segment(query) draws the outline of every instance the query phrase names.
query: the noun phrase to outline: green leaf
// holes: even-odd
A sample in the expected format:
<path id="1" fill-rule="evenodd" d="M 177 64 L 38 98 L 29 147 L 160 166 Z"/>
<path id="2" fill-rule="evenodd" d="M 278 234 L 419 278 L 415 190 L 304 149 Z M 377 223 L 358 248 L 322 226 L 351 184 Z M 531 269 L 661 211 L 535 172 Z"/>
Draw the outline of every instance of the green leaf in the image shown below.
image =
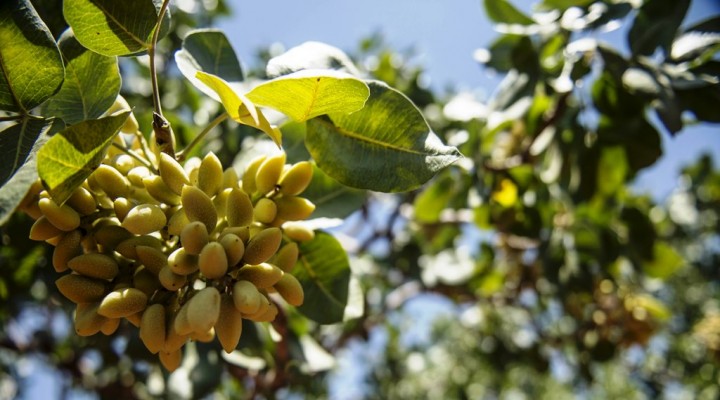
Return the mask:
<path id="1" fill-rule="evenodd" d="M 462 156 L 456 148 L 444 145 L 430 128 L 420 112 L 410 100 L 401 93 L 380 82 L 370 81 L 369 85 L 371 94 L 364 108 L 352 114 L 332 114 L 327 117 L 320 117 L 308 121 L 306 145 L 320 168 L 333 178 L 348 186 L 365 189 L 388 192 L 406 191 L 419 187 L 441 169 L 451 164 Z"/>
<path id="2" fill-rule="evenodd" d="M 361 208 L 365 201 L 367 195 L 364 191 L 356 189 L 343 185 L 332 178 L 325 173 L 315 165 L 312 180 L 307 189 L 303 192 L 302 196 L 313 202 L 317 206 L 313 214 L 313 218 L 344 218 Z"/>
<path id="3" fill-rule="evenodd" d="M 671 45 L 678 29 L 689 7 L 690 0 L 675 0 L 671 1 L 646 1 L 640 9 L 628 34 L 628 44 L 633 54 L 651 56 L 659 46 L 663 50 L 665 54 L 669 54 Z"/>
<path id="4" fill-rule="evenodd" d="M 330 324 L 342 321 L 345 307 L 348 299 L 348 288 L 351 271 L 347 254 L 338 241 L 331 234 L 321 231 L 316 231 L 315 239 L 299 244 L 300 256 L 298 262 L 293 270 L 293 275 L 298 279 L 302 286 L 305 294 L 304 303 L 297 309 L 305 316 L 321 324 Z"/>
<path id="5" fill-rule="evenodd" d="M 100 117 L 114 102 L 120 90 L 121 80 L 116 57 L 108 57 L 88 50 L 79 43 L 72 34 L 72 30 L 68 29 L 59 40 L 59 45 L 65 61 L 67 74 L 60 91 L 49 100 L 44 113 L 61 118 L 68 124 L 74 124 L 81 121 Z"/>
<path id="6" fill-rule="evenodd" d="M 51 34 L 28 0 L 3 0 L 0 4 L 0 60 L 0 110 L 25 113 L 42 103 L 59 90 L 64 78 L 64 69 L 60 53 Z"/>
<path id="7" fill-rule="evenodd" d="M 612 196 L 620 190 L 623 186 L 628 173 L 628 163 L 624 147 L 619 146 L 610 146 L 602 149 L 598 166 L 597 175 L 597 193 L 606 197 Z"/>
<path id="8" fill-rule="evenodd" d="M 210 96 L 221 102 L 232 119 L 239 123 L 254 127 L 266 133 L 279 146 L 282 141 L 282 135 L 280 130 L 276 127 L 270 124 L 263 114 L 249 99 L 232 88 L 230 84 L 221 78 L 201 71 L 196 71 L 196 78 L 210 89 L 218 97 Z"/>
<path id="9" fill-rule="evenodd" d="M 243 81 L 243 73 L 237 56 L 226 36 L 222 31 L 209 29 L 192 30 L 183 40 L 182 49 L 175 53 L 175 59 L 178 67 L 183 75 L 196 87 L 210 96 L 215 96 L 195 75 L 199 70 L 219 77 L 228 82 L 233 83 Z"/>
<path id="10" fill-rule="evenodd" d="M 493 21 L 497 23 L 528 25 L 534 24 L 534 21 L 516 8 L 507 0 L 484 0 L 484 6 L 488 17 Z"/>
<path id="11" fill-rule="evenodd" d="M 659 159 L 662 154 L 662 146 L 659 132 L 641 115 L 630 118 L 625 118 L 609 117 L 605 115 L 601 115 L 597 130 L 599 143 L 605 145 L 621 145 L 625 147 L 628 164 L 632 173 L 653 164 Z"/>
<path id="12" fill-rule="evenodd" d="M 127 111 L 115 115 L 93 120 L 84 121 L 66 128 L 51 138 L 38 152 L 37 163 L 38 173 L 49 193 L 57 203 L 63 203 L 72 193 L 94 170 L 102 161 L 111 142 L 131 112 Z"/>
<path id="13" fill-rule="evenodd" d="M 571 7 L 584 7 L 588 5 L 595 0 L 543 0 L 540 6 L 544 9 L 559 9 L 561 12 Z"/>
<path id="14" fill-rule="evenodd" d="M 0 132 L 0 156 L 2 160 L 2 171 L 3 179 L 0 185 L 0 225 L 3 225 L 18 206 L 32 184 L 37 180 L 36 157 L 39 150 L 49 138 L 49 134 L 58 130 L 62 125 L 61 121 L 54 119 L 41 120 L 37 119 L 29 119 L 10 127 Z"/>
<path id="15" fill-rule="evenodd" d="M 117 56 L 134 54 L 147 50 L 151 43 L 152 35 L 156 25 L 158 16 L 156 7 L 152 0 L 129 0 L 125 1 L 107 0 L 65 0 L 63 6 L 63 13 L 67 22 L 71 26 L 78 41 L 84 46 L 91 50 L 106 56 Z"/>
<path id="16" fill-rule="evenodd" d="M 663 242 L 656 242 L 653 249 L 653 259 L 643 262 L 642 268 L 646 275 L 654 278 L 665 279 L 667 278 L 684 266 L 685 262 L 683 258 L 671 247 L 667 244 Z"/>
<path id="17" fill-rule="evenodd" d="M 612 72 L 605 70 L 601 75 L 594 83 L 592 89 L 592 96 L 593 102 L 598 110 L 602 113 L 615 118 L 630 118 L 642 113 L 645 103 L 642 99 L 634 95 L 623 87 L 622 82 L 615 78 Z"/>
<path id="18" fill-rule="evenodd" d="M 273 108 L 287 115 L 295 121 L 304 121 L 321 115 L 335 113 L 351 113 L 361 109 L 364 105 L 370 93 L 369 89 L 366 83 L 348 74 L 330 70 L 303 70 L 262 83 L 249 92 L 247 96 L 252 102 L 258 105 Z"/>
<path id="19" fill-rule="evenodd" d="M 417 221 L 424 223 L 433 223 L 438 221 L 441 214 L 448 204 L 456 194 L 455 180 L 454 177 L 448 174 L 444 174 L 437 179 L 415 198 L 414 205 L 414 214 Z"/>
<path id="20" fill-rule="evenodd" d="M 354 75 L 359 75 L 359 72 L 349 57 L 341 50 L 337 48 L 321 42 L 310 41 L 292 48 L 284 53 L 269 60 L 266 69 L 266 73 L 268 77 L 276 77 L 307 69 L 329 69 L 342 71 Z"/>

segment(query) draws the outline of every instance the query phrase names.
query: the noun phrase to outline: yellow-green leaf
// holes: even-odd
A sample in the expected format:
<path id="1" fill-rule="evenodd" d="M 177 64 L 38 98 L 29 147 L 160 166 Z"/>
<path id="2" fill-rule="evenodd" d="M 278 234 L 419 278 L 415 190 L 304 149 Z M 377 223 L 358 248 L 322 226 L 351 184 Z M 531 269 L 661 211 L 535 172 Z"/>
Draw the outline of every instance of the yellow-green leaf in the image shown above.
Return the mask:
<path id="1" fill-rule="evenodd" d="M 68 127 L 52 137 L 38 152 L 37 162 L 38 174 L 50 194 L 57 203 L 63 203 L 70 195 L 94 170 L 102 161 L 111 142 L 131 112 L 127 111 L 115 115 L 95 120 L 87 120 Z"/>
<path id="2" fill-rule="evenodd" d="M 219 77 L 202 71 L 197 71 L 196 76 L 197 79 L 218 95 L 218 99 L 222 103 L 228 114 L 232 119 L 239 123 L 254 127 L 266 133 L 279 147 L 281 144 L 281 131 L 275 126 L 270 124 L 266 117 L 262 114 L 261 110 L 257 109 L 253 103 L 243 95 L 234 90 L 226 81 Z"/>
<path id="3" fill-rule="evenodd" d="M 304 70 L 282 76 L 266 82 L 256 87 L 248 93 L 247 97 L 257 105 L 273 108 L 287 115 L 295 121 L 305 121 L 311 118 L 325 114 L 336 113 L 351 113 L 361 109 L 364 105 L 370 94 L 367 84 L 351 75 L 339 71 L 327 70 Z"/>

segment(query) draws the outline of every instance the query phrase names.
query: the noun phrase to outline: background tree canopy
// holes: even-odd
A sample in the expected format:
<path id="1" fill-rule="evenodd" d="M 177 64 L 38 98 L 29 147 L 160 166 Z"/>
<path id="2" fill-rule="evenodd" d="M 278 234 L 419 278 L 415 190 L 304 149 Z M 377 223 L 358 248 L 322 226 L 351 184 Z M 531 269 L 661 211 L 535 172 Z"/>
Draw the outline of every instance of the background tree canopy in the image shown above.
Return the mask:
<path id="1" fill-rule="evenodd" d="M 395 62 L 401 55 L 376 36 L 364 39 L 353 55 L 321 47 L 327 63 L 312 68 L 331 68 L 371 80 L 367 90 L 376 102 L 352 115 L 283 100 L 271 86 L 254 86 L 302 64 L 319 43 L 309 43 L 280 55 L 261 49 L 256 69 L 226 68 L 237 43 L 214 30 L 186 37 L 193 28 L 211 28 L 240 6 L 223 1 L 170 4 L 170 21 L 159 30 L 165 34 L 155 50 L 162 107 L 180 148 L 194 141 L 199 127 L 216 126 L 187 157 L 214 152 L 224 164 L 243 171 L 253 156 L 273 146 L 273 131 L 260 122 L 239 125 L 221 118 L 229 101 L 212 102 L 195 87 L 198 70 L 222 77 L 230 87 L 256 87 L 247 95 L 255 104 L 275 106 L 297 121 L 281 124 L 282 144 L 291 162 L 314 158 L 316 177 L 305 195 L 316 204 L 314 225 L 328 231 L 300 251 L 313 264 L 330 258 L 323 251 L 342 245 L 349 256 L 349 277 L 334 258 L 325 277 L 342 287 L 317 304 L 283 308 L 272 324 L 245 321 L 238 349 L 226 355 L 217 342 L 191 342 L 180 369 L 168 374 L 143 346 L 134 327 L 123 325 L 111 336 L 78 337 L 72 330 L 72 305 L 57 292 L 51 247 L 27 239 L 33 220 L 16 211 L 10 180 L 22 178 L 17 158 L 3 157 L 0 203 L 4 220 L 0 256 L 0 398 L 38 394 L 33 387 L 52 378 L 65 396 L 101 398 L 206 397 L 213 393 L 221 397 L 444 398 L 716 398 L 720 397 L 720 172 L 708 154 L 667 179 L 680 182 L 666 200 L 635 192 L 632 181 L 662 157 L 661 135 L 680 136 L 688 125 L 720 123 L 720 14 L 694 23 L 683 22 L 691 0 L 545 0 L 536 2 L 530 15 L 505 0 L 484 0 L 481 5 L 500 33 L 476 57 L 483 67 L 504 77 L 487 102 L 456 93 L 439 93 L 421 84 L 422 66 Z M 100 40 L 77 28 L 73 35 L 63 34 L 86 2 L 32 0 L 32 6 L 47 27 L 48 35 L 35 37 L 31 63 L 42 63 L 47 72 L 33 93 L 2 90 L 21 79 L 4 73 L 0 86 L 0 155 L 17 151 L 28 157 L 46 134 L 59 131 L 55 120 L 28 118 L 12 126 L 15 113 L 61 116 L 64 124 L 77 127 L 104 114 L 119 90 L 131 106 L 144 134 L 152 131 L 151 73 L 146 57 L 121 57 L 115 65 L 106 56 L 142 54 L 155 26 L 147 21 L 139 41 Z M 422 113 L 424 121 L 410 104 L 400 110 L 408 119 L 391 127 L 402 140 L 429 126 L 443 143 L 421 142 L 422 160 L 408 157 L 407 168 L 430 165 L 419 174 L 390 169 L 379 175 L 356 173 L 396 155 L 383 153 L 371 160 L 355 157 L 361 144 L 336 132 L 361 127 L 388 104 L 401 104 L 406 95 Z M 10 59 L 15 23 L 9 6 L 0 6 L 0 60 Z M 601 41 L 596 34 L 619 24 L 627 27 L 627 47 Z M 99 89 L 83 104 L 71 103 L 85 83 Z M 106 74 L 70 75 L 67 70 L 86 71 L 89 65 Z M 352 104 L 347 95 L 327 102 Z"/>

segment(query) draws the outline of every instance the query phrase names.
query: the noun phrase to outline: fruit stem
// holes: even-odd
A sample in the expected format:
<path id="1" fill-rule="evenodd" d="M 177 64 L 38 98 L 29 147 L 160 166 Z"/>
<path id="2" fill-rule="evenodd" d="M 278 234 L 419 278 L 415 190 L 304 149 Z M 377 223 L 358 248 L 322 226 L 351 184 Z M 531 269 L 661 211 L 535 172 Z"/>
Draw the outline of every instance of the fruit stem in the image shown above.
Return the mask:
<path id="1" fill-rule="evenodd" d="M 149 59 L 153 98 L 153 127 L 156 142 L 160 150 L 174 157 L 174 139 L 172 130 L 169 123 L 163 116 L 162 111 L 158 85 L 155 61 L 155 51 L 161 28 L 163 18 L 168 8 L 170 0 L 164 0 L 160 9 L 157 22 L 148 51 Z"/>
<path id="2" fill-rule="evenodd" d="M 184 161 L 188 154 L 195 146 L 199 144 L 202 139 L 215 127 L 228 118 L 229 116 L 225 111 L 208 124 L 184 149 L 177 154 L 176 159 L 180 162 Z"/>
<path id="3" fill-rule="evenodd" d="M 136 154 L 133 150 L 127 148 L 117 143 L 112 142 L 112 146 L 118 149 L 124 153 L 132 157 L 143 165 L 152 171 L 156 172 L 154 167 L 145 159 Z"/>

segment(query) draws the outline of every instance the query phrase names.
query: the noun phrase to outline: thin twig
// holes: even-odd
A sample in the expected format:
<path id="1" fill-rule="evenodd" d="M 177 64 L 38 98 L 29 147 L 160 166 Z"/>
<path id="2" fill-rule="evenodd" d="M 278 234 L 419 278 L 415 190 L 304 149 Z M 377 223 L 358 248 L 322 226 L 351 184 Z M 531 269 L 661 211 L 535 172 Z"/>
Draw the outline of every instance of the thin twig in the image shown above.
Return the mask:
<path id="1" fill-rule="evenodd" d="M 15 121 L 23 119 L 25 117 L 22 115 L 14 115 L 12 116 L 4 116 L 0 117 L 0 122 L 13 121 Z"/>
<path id="2" fill-rule="evenodd" d="M 182 151 L 178 152 L 176 157 L 178 161 L 184 161 L 187 155 L 195 146 L 199 144 L 204 137 L 215 127 L 228 118 L 230 116 L 225 112 L 224 112 L 218 116 L 205 127 Z"/>
<path id="3" fill-rule="evenodd" d="M 156 169 L 146 160 L 141 157 L 132 150 L 125 147 L 117 143 L 114 142 L 110 144 L 116 148 L 128 155 L 132 157 L 139 162 L 144 166 L 153 171 Z"/>
<path id="4" fill-rule="evenodd" d="M 157 79 L 155 60 L 155 51 L 163 19 L 169 5 L 170 0 L 164 0 L 159 13 L 157 22 L 148 51 L 150 63 L 150 71 L 152 87 L 154 112 L 153 113 L 153 127 L 156 142 L 160 150 L 174 157 L 174 139 L 172 130 L 169 123 L 163 116 Z"/>

